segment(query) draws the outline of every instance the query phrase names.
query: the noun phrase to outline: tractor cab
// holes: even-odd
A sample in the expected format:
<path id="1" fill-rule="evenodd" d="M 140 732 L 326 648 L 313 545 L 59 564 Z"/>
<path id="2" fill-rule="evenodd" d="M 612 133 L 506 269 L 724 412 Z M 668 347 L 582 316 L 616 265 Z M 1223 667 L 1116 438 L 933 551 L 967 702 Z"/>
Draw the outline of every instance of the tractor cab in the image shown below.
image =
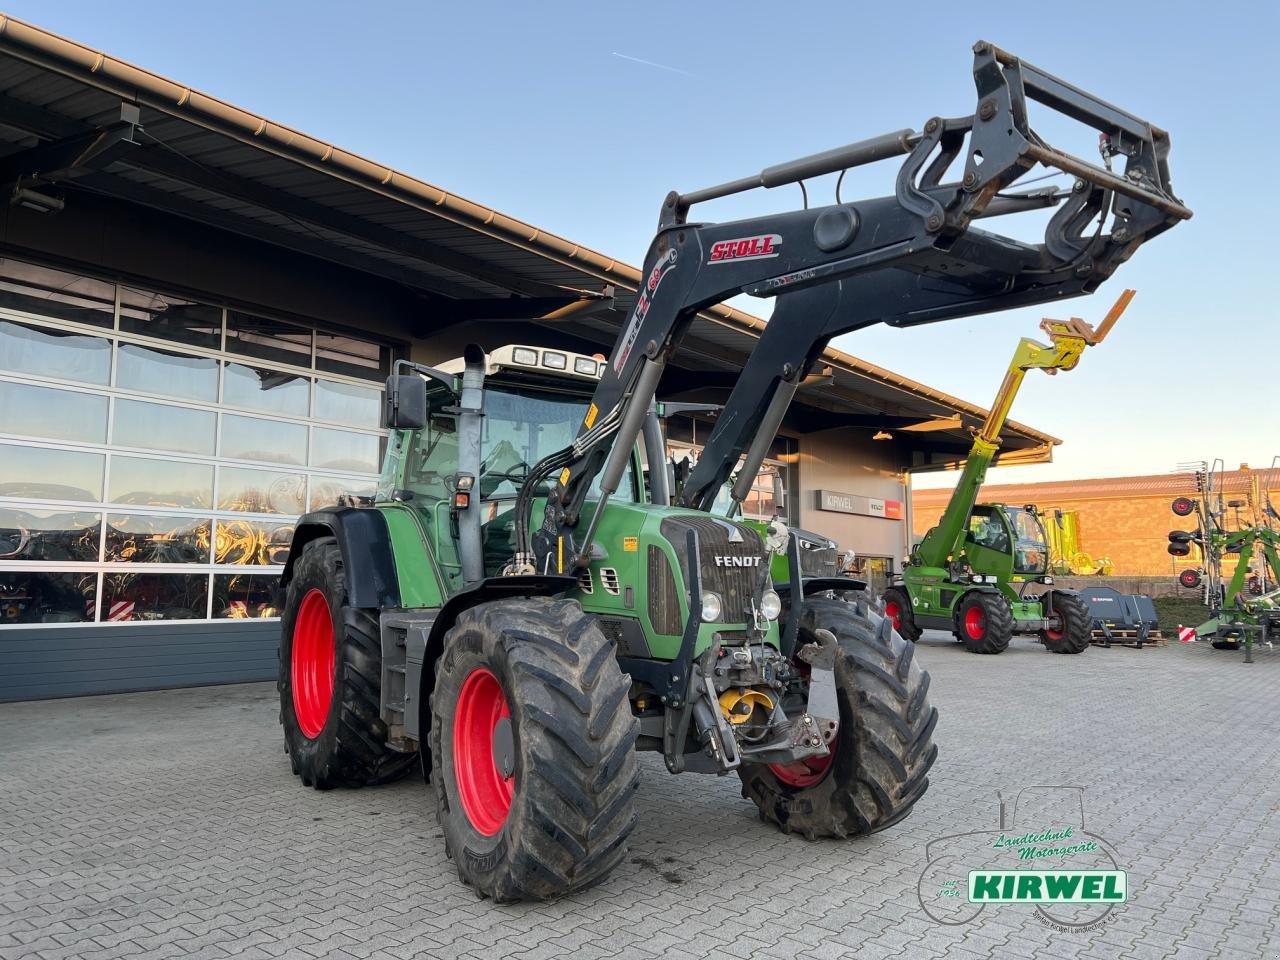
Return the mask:
<path id="1" fill-rule="evenodd" d="M 1014 579 L 1030 579 L 1048 574 L 1049 547 L 1045 530 L 1033 506 L 1022 507 L 999 504 L 979 504 L 971 512 L 965 543 L 965 554 L 971 566 L 979 573 L 1006 569 Z"/>
<path id="2" fill-rule="evenodd" d="M 515 503 L 532 465 L 570 444 L 583 420 L 603 362 L 598 357 L 520 346 L 505 346 L 487 354 L 484 387 L 484 415 L 479 424 L 479 471 L 468 491 L 459 489 L 460 439 L 458 397 L 440 381 L 427 381 L 427 420 L 420 430 L 393 432 L 391 450 L 385 461 L 378 500 L 403 500 L 415 511 L 437 549 L 437 562 L 451 592 L 464 586 L 463 566 L 458 551 L 460 513 L 476 495 L 481 509 L 480 522 L 484 576 L 498 576 L 515 551 Z M 641 460 L 638 450 L 624 472 L 623 480 L 613 498 L 615 503 L 643 503 L 647 493 L 637 483 Z M 466 363 L 459 359 L 440 365 L 441 372 L 461 377 Z M 547 480 L 539 490 L 544 499 L 553 481 Z"/>

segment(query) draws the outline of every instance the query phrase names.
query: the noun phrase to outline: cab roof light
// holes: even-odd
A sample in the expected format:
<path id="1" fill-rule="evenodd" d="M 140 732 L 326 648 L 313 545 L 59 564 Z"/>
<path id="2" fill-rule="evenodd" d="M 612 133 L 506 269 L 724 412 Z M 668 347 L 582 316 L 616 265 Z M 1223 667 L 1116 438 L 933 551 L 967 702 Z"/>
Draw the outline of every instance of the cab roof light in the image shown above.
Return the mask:
<path id="1" fill-rule="evenodd" d="M 551 369 L 564 370 L 567 368 L 567 357 L 564 353 L 548 351 L 543 351 L 542 358 L 543 365 Z"/>
<path id="2" fill-rule="evenodd" d="M 514 348 L 512 355 L 513 361 L 523 365 L 538 366 L 538 354 L 536 350 L 525 348 Z"/>
<path id="3" fill-rule="evenodd" d="M 598 370 L 597 361 L 591 358 L 582 356 L 577 356 L 574 360 L 574 372 L 580 374 L 590 376 L 596 376 Z"/>

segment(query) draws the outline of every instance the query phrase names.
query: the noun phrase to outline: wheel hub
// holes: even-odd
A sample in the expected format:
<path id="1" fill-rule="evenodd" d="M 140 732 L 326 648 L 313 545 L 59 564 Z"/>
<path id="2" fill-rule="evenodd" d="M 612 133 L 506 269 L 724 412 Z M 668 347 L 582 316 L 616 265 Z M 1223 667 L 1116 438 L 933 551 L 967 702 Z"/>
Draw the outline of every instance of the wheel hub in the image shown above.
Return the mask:
<path id="1" fill-rule="evenodd" d="M 313 588 L 304 596 L 294 622 L 291 657 L 291 683 L 294 711 L 301 732 L 309 739 L 316 739 L 323 731 L 330 709 L 334 690 L 335 644 L 334 629 L 327 596 L 318 588 Z"/>
<path id="2" fill-rule="evenodd" d="M 499 832 L 510 812 L 515 784 L 515 741 L 509 706 L 498 678 L 487 668 L 477 667 L 464 680 L 455 708 L 453 744 L 453 768 L 460 802 L 469 821 L 476 831 L 485 836 L 492 836 Z"/>
<path id="3" fill-rule="evenodd" d="M 828 743 L 828 754 L 781 764 L 770 764 L 769 768 L 782 783 L 796 789 L 802 789 L 814 786 L 822 781 L 830 770 L 833 763 L 838 743 L 837 739 Z"/>
<path id="4" fill-rule="evenodd" d="M 890 620 L 892 625 L 895 630 L 900 631 L 902 611 L 898 603 L 890 600 L 885 606 L 885 615 Z"/>
<path id="5" fill-rule="evenodd" d="M 979 640 L 985 636 L 985 614 L 979 607 L 975 606 L 968 609 L 965 614 L 965 630 L 970 639 Z"/>

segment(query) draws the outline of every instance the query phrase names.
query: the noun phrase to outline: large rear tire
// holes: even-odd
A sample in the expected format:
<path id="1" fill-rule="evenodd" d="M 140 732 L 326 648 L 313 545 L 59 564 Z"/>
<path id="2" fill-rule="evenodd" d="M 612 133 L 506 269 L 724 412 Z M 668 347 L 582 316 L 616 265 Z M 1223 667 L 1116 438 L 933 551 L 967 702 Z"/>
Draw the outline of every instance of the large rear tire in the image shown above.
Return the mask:
<path id="1" fill-rule="evenodd" d="M 1061 654 L 1079 654 L 1090 647 L 1092 634 L 1092 621 L 1088 608 L 1076 594 L 1053 591 L 1052 596 L 1052 607 L 1060 622 L 1058 629 L 1048 628 L 1041 631 L 1040 635 L 1043 643 L 1050 652 Z"/>
<path id="2" fill-rule="evenodd" d="M 287 590 L 282 619 L 278 680 L 280 715 L 292 768 L 305 785 L 321 789 L 375 785 L 401 778 L 417 763 L 417 754 L 397 752 L 387 747 L 387 729 L 380 717 L 381 651 L 377 613 L 349 606 L 341 552 L 334 538 L 320 538 L 306 544 L 297 562 Z"/>
<path id="3" fill-rule="evenodd" d="M 798 643 L 814 642 L 816 629 L 827 629 L 836 636 L 840 649 L 835 668 L 840 725 L 826 763 L 778 765 L 742 765 L 743 795 L 756 803 L 762 819 L 789 833 L 798 833 L 808 838 L 862 836 L 888 828 L 905 818 L 928 787 L 927 773 L 938 755 L 932 737 L 938 713 L 928 702 L 929 675 L 914 659 L 915 647 L 894 633 L 890 622 L 864 603 L 853 604 L 822 598 L 804 600 Z"/>
<path id="4" fill-rule="evenodd" d="M 461 880 L 497 902 L 549 899 L 587 886 L 603 878 L 625 856 L 627 839 L 636 822 L 634 803 L 639 774 L 634 749 L 639 726 L 629 707 L 629 679 L 619 668 L 613 644 L 575 600 L 521 598 L 480 604 L 461 613 L 446 635 L 432 696 L 431 752 L 438 818 Z"/>
<path id="5" fill-rule="evenodd" d="M 894 630 L 905 640 L 912 643 L 917 642 L 921 634 L 921 630 L 914 620 L 914 612 L 908 592 L 905 587 L 894 587 L 886 588 L 882 595 L 885 616 L 891 623 Z"/>
<path id="6" fill-rule="evenodd" d="M 969 652 L 990 655 L 1000 654 L 1007 648 L 1012 638 L 1014 627 L 1014 619 L 1008 603 L 1003 596 L 997 593 L 984 591 L 972 591 L 962 599 L 956 612 L 956 635 Z"/>

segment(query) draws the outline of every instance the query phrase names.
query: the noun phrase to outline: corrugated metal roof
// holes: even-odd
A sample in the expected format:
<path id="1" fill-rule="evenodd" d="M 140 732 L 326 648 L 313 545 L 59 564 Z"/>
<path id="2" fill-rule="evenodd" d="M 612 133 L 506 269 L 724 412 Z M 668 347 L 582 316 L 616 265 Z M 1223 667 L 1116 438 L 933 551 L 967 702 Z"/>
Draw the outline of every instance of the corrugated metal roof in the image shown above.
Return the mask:
<path id="1" fill-rule="evenodd" d="M 38 142 L 108 125 L 119 117 L 121 100 L 140 105 L 145 141 L 119 161 L 77 184 L 194 218 L 203 209 L 220 211 L 219 227 L 269 231 L 268 242 L 293 243 L 310 255 L 329 257 L 439 296 L 454 298 L 599 294 L 613 287 L 616 309 L 586 321 L 559 324 L 560 329 L 610 344 L 631 304 L 640 273 L 632 266 L 447 191 L 28 24 L 0 14 L 0 150 L 10 153 Z M 960 414 L 973 421 L 985 415 L 981 408 L 831 348 L 824 358 L 833 371 L 832 385 L 803 387 L 799 399 L 810 406 L 931 418 Z M 689 368 L 738 369 L 765 322 L 734 308 L 718 306 L 695 319 L 676 364 Z M 1004 448 L 1048 458 L 1055 437 L 1010 421 Z M 947 457 L 968 444 L 966 429 L 912 437 L 916 447 L 936 447 Z"/>

